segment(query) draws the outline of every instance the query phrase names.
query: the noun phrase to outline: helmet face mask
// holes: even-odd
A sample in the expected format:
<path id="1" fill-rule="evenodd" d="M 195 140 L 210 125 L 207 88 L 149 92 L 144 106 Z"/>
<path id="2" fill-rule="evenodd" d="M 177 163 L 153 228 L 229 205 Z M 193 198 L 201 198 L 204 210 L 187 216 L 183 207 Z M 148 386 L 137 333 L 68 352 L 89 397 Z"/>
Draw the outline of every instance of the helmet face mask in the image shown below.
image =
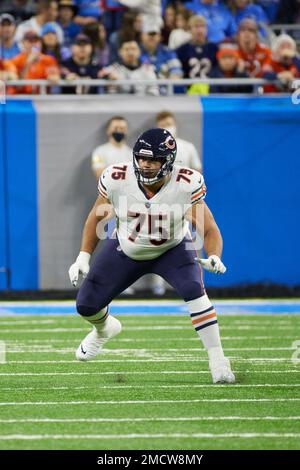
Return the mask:
<path id="1" fill-rule="evenodd" d="M 169 169 L 169 164 L 167 163 L 167 159 L 159 159 L 153 157 L 153 159 L 148 158 L 151 160 L 156 161 L 160 160 L 162 164 L 160 168 L 157 170 L 150 169 L 148 170 L 141 168 L 139 164 L 139 159 L 143 158 L 142 156 L 136 157 L 134 155 L 134 168 L 136 177 L 138 181 L 144 184 L 150 185 L 154 184 L 162 179 L 169 174 L 172 170 Z M 151 175 L 147 176 L 147 174 L 156 172 L 156 174 L 152 176 Z"/>
<path id="2" fill-rule="evenodd" d="M 138 139 L 133 148 L 133 163 L 136 179 L 137 177 L 138 182 L 148 185 L 153 185 L 167 176 L 172 173 L 177 150 L 176 142 L 172 135 L 167 130 L 158 128 L 156 129 L 151 129 L 143 133 Z M 151 169 L 148 170 L 141 168 L 139 164 L 139 159 L 150 160 L 158 162 L 161 162 L 161 166 L 157 171 L 155 175 L 150 175 L 156 171 Z"/>

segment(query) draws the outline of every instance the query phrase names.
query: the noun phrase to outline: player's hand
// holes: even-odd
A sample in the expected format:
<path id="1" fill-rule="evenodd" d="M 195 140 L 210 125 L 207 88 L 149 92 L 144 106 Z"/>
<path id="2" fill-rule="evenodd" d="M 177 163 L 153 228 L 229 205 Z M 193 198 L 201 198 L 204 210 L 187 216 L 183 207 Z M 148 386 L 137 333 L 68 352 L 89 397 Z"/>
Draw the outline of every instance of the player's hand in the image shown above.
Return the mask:
<path id="1" fill-rule="evenodd" d="M 81 251 L 78 256 L 74 264 L 70 267 L 69 272 L 69 277 L 72 284 L 75 288 L 77 286 L 80 275 L 83 279 L 87 276 L 90 268 L 89 263 L 91 255 L 87 252 Z"/>
<path id="2" fill-rule="evenodd" d="M 212 255 L 208 257 L 210 258 L 205 259 L 201 258 L 195 258 L 202 266 L 206 271 L 212 272 L 216 274 L 223 274 L 225 273 L 227 268 L 225 266 L 221 260 L 217 255 Z"/>

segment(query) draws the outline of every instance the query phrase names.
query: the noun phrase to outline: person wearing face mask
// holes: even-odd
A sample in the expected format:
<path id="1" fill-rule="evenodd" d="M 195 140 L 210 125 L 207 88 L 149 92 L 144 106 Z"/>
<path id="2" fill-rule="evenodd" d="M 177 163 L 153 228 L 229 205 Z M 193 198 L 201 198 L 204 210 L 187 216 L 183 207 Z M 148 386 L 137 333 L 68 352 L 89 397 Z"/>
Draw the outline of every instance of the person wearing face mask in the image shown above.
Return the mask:
<path id="1" fill-rule="evenodd" d="M 131 149 L 126 145 L 126 139 L 128 132 L 128 124 L 126 119 L 121 116 L 114 116 L 106 123 L 106 133 L 108 137 L 108 142 L 97 147 L 92 154 L 92 169 L 97 179 L 98 180 L 105 168 L 112 164 L 125 161 L 131 161 L 132 157 Z"/>
<path id="2" fill-rule="evenodd" d="M 176 140 L 177 144 L 177 151 L 176 164 L 185 167 L 191 168 L 196 170 L 202 172 L 201 160 L 197 151 L 193 143 L 187 141 L 177 137 L 177 129 L 176 122 L 174 114 L 169 111 L 160 111 L 156 116 L 156 121 L 157 127 L 166 129 L 171 133 Z"/>
<path id="3" fill-rule="evenodd" d="M 132 151 L 126 143 L 126 140 L 128 132 L 128 121 L 122 116 L 115 115 L 106 124 L 106 132 L 108 139 L 106 143 L 95 148 L 92 154 L 91 164 L 93 172 L 97 180 L 98 181 L 104 171 L 109 165 L 116 164 L 120 162 L 132 162 Z M 110 220 L 108 223 L 108 234 L 112 234 L 115 228 L 114 220 Z M 135 286 L 130 286 L 122 293 L 126 295 L 133 295 L 135 292 Z M 107 219 L 113 218 L 113 212 L 111 212 Z"/>

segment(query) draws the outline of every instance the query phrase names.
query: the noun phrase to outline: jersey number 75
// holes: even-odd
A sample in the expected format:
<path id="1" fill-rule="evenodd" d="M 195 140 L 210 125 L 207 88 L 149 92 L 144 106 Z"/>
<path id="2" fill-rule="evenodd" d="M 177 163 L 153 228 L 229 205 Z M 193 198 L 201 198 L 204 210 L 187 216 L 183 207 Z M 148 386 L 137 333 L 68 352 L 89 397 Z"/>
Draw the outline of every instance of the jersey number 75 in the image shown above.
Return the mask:
<path id="1" fill-rule="evenodd" d="M 141 231 L 141 230 L 145 223 L 147 223 L 147 231 L 149 235 L 149 242 L 155 246 L 159 246 L 166 242 L 169 238 L 168 232 L 162 225 L 163 220 L 167 219 L 167 214 L 150 214 L 140 213 L 128 211 L 128 218 L 136 218 L 136 224 L 129 237 L 128 238 L 130 241 L 135 242 Z M 157 232 L 161 236 L 153 238 Z"/>

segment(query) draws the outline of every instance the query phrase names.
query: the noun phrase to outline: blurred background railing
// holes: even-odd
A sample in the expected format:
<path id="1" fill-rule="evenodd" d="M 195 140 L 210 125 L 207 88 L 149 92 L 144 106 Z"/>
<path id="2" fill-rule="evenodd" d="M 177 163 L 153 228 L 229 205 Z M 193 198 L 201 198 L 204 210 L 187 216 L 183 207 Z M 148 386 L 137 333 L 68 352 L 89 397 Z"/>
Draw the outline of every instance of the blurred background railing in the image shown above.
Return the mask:
<path id="1" fill-rule="evenodd" d="M 263 86 L 268 84 L 277 85 L 281 82 L 277 80 L 271 80 L 256 78 L 199 78 L 197 79 L 170 79 L 140 80 L 136 81 L 128 80 L 85 79 L 67 80 L 60 80 L 54 83 L 46 80 L 12 80 L 6 83 L 6 88 L 11 87 L 16 87 L 16 94 L 12 94 L 13 98 L 19 98 L 18 89 L 25 86 L 32 87 L 32 95 L 40 94 L 41 95 L 54 94 L 56 95 L 61 94 L 63 88 L 75 89 L 70 94 L 80 95 L 81 94 L 87 94 L 91 87 L 99 89 L 95 96 L 102 93 L 112 95 L 125 93 L 119 90 L 118 87 L 139 87 L 139 95 L 152 95 L 146 91 L 148 87 L 156 87 L 160 89 L 162 95 L 184 94 L 187 88 L 193 85 L 221 86 L 226 88 L 252 86 L 252 91 L 248 94 L 263 94 Z M 208 90 L 202 94 L 208 94 Z M 28 96 L 28 91 L 25 96 Z"/>

